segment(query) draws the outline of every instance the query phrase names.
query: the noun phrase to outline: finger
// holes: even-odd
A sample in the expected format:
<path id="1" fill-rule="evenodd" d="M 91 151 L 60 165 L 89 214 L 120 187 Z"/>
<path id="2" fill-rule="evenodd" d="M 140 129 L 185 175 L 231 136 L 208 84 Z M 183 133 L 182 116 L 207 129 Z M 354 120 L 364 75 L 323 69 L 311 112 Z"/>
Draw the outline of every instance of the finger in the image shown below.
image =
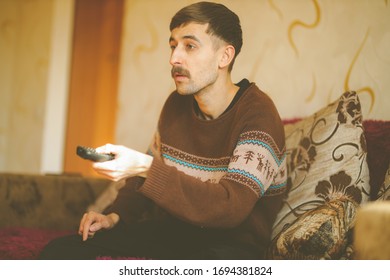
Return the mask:
<path id="1" fill-rule="evenodd" d="M 115 182 L 117 182 L 124 179 L 125 178 L 132 176 L 132 174 L 123 174 L 123 172 L 108 172 L 106 173 L 101 173 L 101 174 L 106 176 L 109 179 Z"/>
<path id="2" fill-rule="evenodd" d="M 101 229 L 102 227 L 103 229 L 103 224 L 101 222 L 97 222 L 93 224 L 92 224 L 89 229 L 89 234 L 94 233 Z"/>
<path id="3" fill-rule="evenodd" d="M 101 153 L 115 153 L 116 151 L 115 145 L 108 143 L 104 145 L 97 148 L 96 147 L 96 152 Z"/>
<path id="4" fill-rule="evenodd" d="M 89 227 L 87 230 L 85 227 L 82 233 L 82 240 L 85 241 L 88 239 L 89 233 Z"/>
<path id="5" fill-rule="evenodd" d="M 96 169 L 98 170 L 95 170 L 97 173 L 106 177 L 111 180 L 115 180 L 116 176 L 114 176 L 114 172 L 112 171 L 103 171 Z"/>
<path id="6" fill-rule="evenodd" d="M 94 237 L 95 233 L 96 232 L 90 232 L 89 234 L 88 232 L 88 237 L 89 239 Z"/>
<path id="7" fill-rule="evenodd" d="M 126 177 L 132 173 L 128 174 L 120 170 L 115 169 L 116 165 L 117 167 L 116 163 L 112 162 L 104 162 L 102 163 L 93 163 L 93 166 L 92 166 L 97 173 L 102 175 L 113 181 L 118 181 Z"/>
<path id="8" fill-rule="evenodd" d="M 96 170 L 98 172 L 100 171 L 101 172 L 106 170 L 106 168 L 104 164 L 104 162 L 95 162 L 92 164 L 92 168 Z"/>
<path id="9" fill-rule="evenodd" d="M 85 218 L 86 220 L 87 213 L 84 213 L 84 214 L 80 222 L 79 227 L 79 228 L 78 232 L 81 236 L 83 231 L 84 226 Z"/>
<path id="10" fill-rule="evenodd" d="M 94 162 L 92 165 L 92 166 L 95 170 L 106 171 L 112 171 L 116 170 L 113 168 L 115 167 L 112 161 L 107 161 L 105 162 Z"/>
<path id="11" fill-rule="evenodd" d="M 83 241 L 87 240 L 89 231 L 90 231 L 90 226 L 94 223 L 95 219 L 93 215 L 94 214 L 88 214 L 83 225 L 82 236 L 83 234 Z"/>
<path id="12" fill-rule="evenodd" d="M 106 153 L 106 145 L 108 144 L 101 146 L 96 148 L 96 150 L 95 148 L 96 152 L 101 153 Z"/>

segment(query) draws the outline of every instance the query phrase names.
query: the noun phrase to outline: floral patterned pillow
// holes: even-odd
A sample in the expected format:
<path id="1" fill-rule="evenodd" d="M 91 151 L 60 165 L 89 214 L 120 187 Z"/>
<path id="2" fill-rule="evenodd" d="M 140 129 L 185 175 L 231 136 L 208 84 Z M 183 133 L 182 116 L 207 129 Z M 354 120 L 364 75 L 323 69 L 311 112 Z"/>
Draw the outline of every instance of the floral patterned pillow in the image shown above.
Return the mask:
<path id="1" fill-rule="evenodd" d="M 273 241 L 273 246 L 277 246 L 277 240 L 295 221 L 308 212 L 340 199 L 353 201 L 356 206 L 369 200 L 369 173 L 366 159 L 367 153 L 366 144 L 362 122 L 362 115 L 360 102 L 357 94 L 353 91 L 342 94 L 340 98 L 312 115 L 292 124 L 285 124 L 288 173 L 288 194 L 274 224 L 272 233 Z M 273 251 L 281 249 L 276 247 Z M 284 257 L 279 254 L 279 259 Z"/>
<path id="2" fill-rule="evenodd" d="M 353 228 L 357 210 L 357 206 L 354 201 L 346 198 L 341 198 L 336 200 L 332 200 L 312 210 L 306 212 L 302 215 L 287 228 L 281 232 L 274 240 L 273 246 L 270 247 L 267 253 L 273 259 L 351 259 L 353 254 L 352 245 Z"/>
<path id="3" fill-rule="evenodd" d="M 376 199 L 380 201 L 383 200 L 390 200 L 390 164 L 386 172 L 385 179 L 379 190 L 378 195 L 378 199 Z"/>

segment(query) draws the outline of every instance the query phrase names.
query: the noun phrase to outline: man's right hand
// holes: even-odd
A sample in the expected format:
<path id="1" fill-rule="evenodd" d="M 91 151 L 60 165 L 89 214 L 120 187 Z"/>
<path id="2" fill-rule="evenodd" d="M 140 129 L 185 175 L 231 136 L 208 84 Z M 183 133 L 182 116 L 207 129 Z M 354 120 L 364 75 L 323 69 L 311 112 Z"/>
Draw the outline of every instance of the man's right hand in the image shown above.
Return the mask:
<path id="1" fill-rule="evenodd" d="M 119 219 L 119 215 L 115 213 L 111 213 L 106 215 L 92 211 L 84 214 L 81 220 L 78 233 L 82 236 L 83 240 L 84 241 L 88 239 L 93 237 L 96 232 L 102 229 L 110 229 L 114 227 L 118 223 Z"/>
<path id="2" fill-rule="evenodd" d="M 153 157 L 147 154 L 141 153 L 135 150 L 126 147 L 121 145 L 106 144 L 106 145 L 96 148 L 96 152 L 100 153 L 115 154 L 115 159 L 103 162 L 94 162 L 93 167 L 97 173 L 101 174 L 114 181 L 120 181 L 120 180 L 135 176 L 140 176 L 145 177 L 153 161 Z"/>

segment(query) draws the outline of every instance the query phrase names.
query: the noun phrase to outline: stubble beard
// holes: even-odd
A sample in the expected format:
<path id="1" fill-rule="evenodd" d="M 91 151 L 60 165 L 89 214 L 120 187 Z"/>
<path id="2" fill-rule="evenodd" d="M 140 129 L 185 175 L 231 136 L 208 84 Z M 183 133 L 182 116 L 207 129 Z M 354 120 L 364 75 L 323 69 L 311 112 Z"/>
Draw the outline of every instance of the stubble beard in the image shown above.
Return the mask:
<path id="1" fill-rule="evenodd" d="M 185 82 L 175 81 L 176 89 L 177 92 L 182 95 L 198 95 L 202 92 L 208 87 L 216 82 L 217 78 L 217 74 L 215 73 L 207 73 L 202 74 L 203 78 L 200 82 L 196 82 L 192 79 L 190 74 L 187 71 L 188 75 L 185 76 L 189 79 Z"/>

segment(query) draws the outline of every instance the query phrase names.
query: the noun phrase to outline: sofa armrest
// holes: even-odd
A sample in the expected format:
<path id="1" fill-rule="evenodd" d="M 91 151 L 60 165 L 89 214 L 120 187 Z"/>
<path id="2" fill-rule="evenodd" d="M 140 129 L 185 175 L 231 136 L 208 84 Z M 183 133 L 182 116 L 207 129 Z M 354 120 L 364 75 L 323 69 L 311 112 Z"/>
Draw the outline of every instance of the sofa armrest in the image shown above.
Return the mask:
<path id="1" fill-rule="evenodd" d="M 53 175 L 16 174 L 4 173 L 0 173 L 0 227 L 24 227 L 63 230 L 76 230 L 82 215 L 86 210 L 105 189 L 110 184 L 109 180 L 97 178 L 90 178 L 78 176 Z"/>
<path id="2" fill-rule="evenodd" d="M 390 221 L 390 200 L 385 201 L 377 201 L 368 203 L 362 206 L 357 212 L 354 236 L 354 248 L 355 250 L 354 259 L 361 260 L 390 260 L 390 242 L 389 244 L 390 229 L 389 225 Z"/>

